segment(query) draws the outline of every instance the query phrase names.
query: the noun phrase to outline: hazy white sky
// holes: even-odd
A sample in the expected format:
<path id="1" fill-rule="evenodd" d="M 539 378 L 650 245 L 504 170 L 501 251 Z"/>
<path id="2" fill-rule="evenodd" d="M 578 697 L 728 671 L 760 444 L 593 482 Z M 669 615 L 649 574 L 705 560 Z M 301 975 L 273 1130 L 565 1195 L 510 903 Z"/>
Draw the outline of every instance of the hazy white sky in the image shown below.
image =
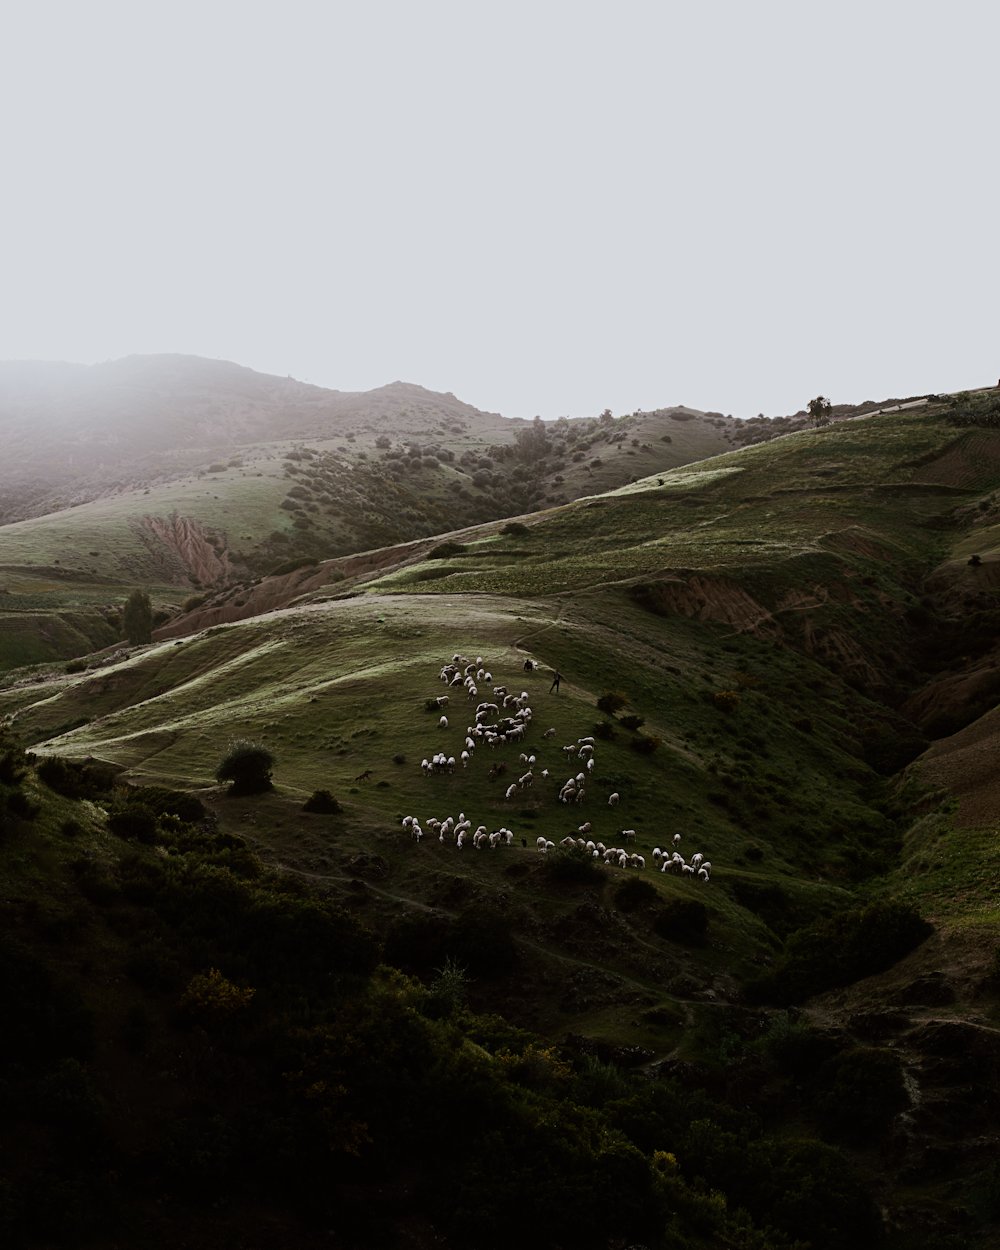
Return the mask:
<path id="1" fill-rule="evenodd" d="M 509 415 L 587 415 L 681 402 L 745 416 L 793 411 L 818 391 L 844 402 L 994 383 L 1000 374 L 997 56 L 1000 52 L 998 0 L 607 0 L 419 0 L 85 0 L 29 0 L 4 6 L 0 33 L 0 357 L 93 361 L 146 352 L 196 352 L 342 389 L 365 389 L 401 378 Z"/>

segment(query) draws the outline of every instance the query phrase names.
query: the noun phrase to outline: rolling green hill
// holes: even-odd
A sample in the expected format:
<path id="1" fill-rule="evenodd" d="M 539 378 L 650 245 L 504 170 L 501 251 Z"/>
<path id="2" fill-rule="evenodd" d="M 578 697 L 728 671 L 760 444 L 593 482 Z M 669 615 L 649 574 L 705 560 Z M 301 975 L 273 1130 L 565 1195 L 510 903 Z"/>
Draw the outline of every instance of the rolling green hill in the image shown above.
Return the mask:
<path id="1" fill-rule="evenodd" d="M 539 1232 L 537 1244 L 621 1244 L 790 1246 L 997 1244 L 994 1165 L 999 1037 L 996 823 L 996 540 L 1000 429 L 953 423 L 964 409 L 933 403 L 796 432 L 687 466 L 659 468 L 572 502 L 309 562 L 268 575 L 216 578 L 201 602 L 164 620 L 151 645 L 93 654 L 82 672 L 51 662 L 9 672 L 0 687 L 0 714 L 35 755 L 4 826 L 0 879 L 20 935 L 66 977 L 98 1022 L 86 1096 L 127 1101 L 169 1146 L 132 1147 L 122 1112 L 106 1112 L 101 1167 L 124 1177 L 116 1219 L 136 1237 L 148 1194 L 172 1184 L 183 1196 L 185 1229 L 205 1196 L 228 1195 L 255 1219 L 290 1220 L 284 1200 L 262 1197 L 263 1160 L 273 1159 L 286 1196 L 299 1169 L 325 1229 L 340 1201 L 349 1244 L 413 1245 L 414 1229 L 474 1246 Z M 461 756 L 469 726 L 497 683 L 526 696 L 533 715 L 523 738 Z M 229 743 L 259 741 L 274 755 L 273 789 L 234 795 L 214 777 Z M 610 426 L 595 458 L 635 461 L 662 429 L 691 425 L 660 412 Z M 478 850 L 438 836 L 431 822 L 461 815 L 512 843 Z M 184 988 L 214 967 L 230 982 L 230 1007 L 177 1006 Z M 570 835 L 645 856 L 642 872 L 561 846 Z M 455 654 L 491 674 L 474 697 L 438 678 Z M 227 471 L 211 505 L 288 481 Z M 709 859 L 710 881 L 653 867 L 655 849 Z M 287 963 L 269 963 L 241 909 L 250 908 Z M 404 1164 L 393 1143 L 427 1137 L 427 1167 Z M 170 817 L 171 791 L 197 797 L 208 815 Z M 320 1234 L 301 1208 L 286 1244 Z M 620 1181 L 600 1211 L 587 1204 L 610 1174 Z M 583 801 L 560 802 L 564 782 L 581 772 Z M 45 1099 L 62 1061 L 32 1077 Z M 314 974 L 308 950 L 344 952 Z M 463 1201 L 441 1195 L 440 1174 L 457 1177 Z M 229 524 L 254 539 L 257 507 Z M 4 528 L 28 545 L 42 520 Z M 361 1218 L 388 1185 L 383 1211 L 369 1228 Z M 593 769 L 568 749 L 594 738 Z M 147 1244 L 168 1244 L 169 1231 L 155 1216 Z M 456 763 L 430 774 L 421 764 L 441 752 Z M 322 918 L 331 936 L 293 938 Z M 251 1114 L 242 1095 L 245 1081 L 261 1090 Z M 309 811 L 326 790 L 338 811 Z M 424 826 L 419 842 L 402 825 L 409 815 Z"/>

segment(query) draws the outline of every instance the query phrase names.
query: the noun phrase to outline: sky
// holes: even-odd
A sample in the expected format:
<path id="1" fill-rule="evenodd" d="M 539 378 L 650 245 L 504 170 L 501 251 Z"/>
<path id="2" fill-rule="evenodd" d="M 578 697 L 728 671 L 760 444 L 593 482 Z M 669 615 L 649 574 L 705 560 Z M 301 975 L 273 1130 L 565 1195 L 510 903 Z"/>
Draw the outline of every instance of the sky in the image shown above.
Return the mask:
<path id="1" fill-rule="evenodd" d="M 3 6 L 0 33 L 0 359 L 109 360 L 135 353 L 189 352 L 344 390 L 366 390 L 401 378 L 510 416 L 582 416 L 682 403 L 744 417 L 794 412 L 819 392 L 842 403 L 990 385 L 1000 378 L 997 59 L 1000 7 L 995 0 L 685 0 L 512 0 L 484 5 L 473 0 L 170 0 L 36 0 Z"/>

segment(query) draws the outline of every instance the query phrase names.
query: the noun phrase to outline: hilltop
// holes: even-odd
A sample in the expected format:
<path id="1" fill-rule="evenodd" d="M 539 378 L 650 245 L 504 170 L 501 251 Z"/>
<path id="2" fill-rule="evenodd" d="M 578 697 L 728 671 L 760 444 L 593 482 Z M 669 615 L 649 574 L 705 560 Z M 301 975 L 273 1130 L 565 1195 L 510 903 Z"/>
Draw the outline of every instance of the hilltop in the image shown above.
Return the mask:
<path id="1" fill-rule="evenodd" d="M 163 618 L 150 645 L 96 647 L 84 660 L 12 670 L 0 686 L 0 712 L 36 756 L 8 822 L 0 872 L 21 935 L 65 974 L 99 1023 L 91 1087 L 133 1106 L 158 1142 L 129 1155 L 126 1128 L 116 1119 L 100 1165 L 121 1175 L 120 1218 L 138 1230 L 146 1186 L 175 1186 L 188 1204 L 205 1200 L 196 1157 L 219 1189 L 260 1218 L 262 1176 L 290 1195 L 301 1170 L 319 1212 L 287 1245 L 345 1219 L 347 1244 L 411 1245 L 426 1232 L 466 1246 L 538 1233 L 538 1244 L 632 1242 L 678 1246 L 931 1246 L 996 1244 L 996 1056 L 1000 1053 L 995 756 L 1000 725 L 1000 668 L 995 591 L 1000 558 L 1000 437 L 987 398 L 921 399 L 790 430 L 699 462 L 660 467 L 563 502 L 338 555 L 294 551 L 282 569 L 221 576 Z M 701 424 L 727 434 L 726 418 L 667 410 L 593 427 L 583 461 L 594 473 L 657 444 L 654 432 Z M 244 1029 L 178 1009 L 180 994 L 210 967 L 259 996 Z M 461 754 L 478 707 L 498 684 L 526 697 L 533 714 L 523 738 Z M 274 789 L 235 795 L 214 777 L 228 741 L 262 741 L 274 755 Z M 430 820 L 463 814 L 490 830 L 510 830 L 511 846 L 479 850 L 437 837 Z M 271 484 L 315 492 L 327 461 L 310 441 Z M 584 825 L 590 840 L 645 856 L 644 872 L 557 848 Z M 676 836 L 681 853 L 711 861 L 710 881 L 651 869 Z M 472 664 L 477 695 L 438 679 L 457 653 Z M 414 1164 L 400 1107 L 423 1129 L 427 1159 Z M 281 914 L 274 953 L 253 937 Z M 563 783 L 581 773 L 581 802 L 560 802 Z M 463 1201 L 441 1196 L 440 1177 L 457 1178 Z M 103 969 L 101 985 L 87 981 L 80 959 Z M 409 815 L 425 826 L 419 843 L 401 825 Z M 592 737 L 593 769 L 576 753 Z M 454 769 L 421 766 L 442 752 Z"/>

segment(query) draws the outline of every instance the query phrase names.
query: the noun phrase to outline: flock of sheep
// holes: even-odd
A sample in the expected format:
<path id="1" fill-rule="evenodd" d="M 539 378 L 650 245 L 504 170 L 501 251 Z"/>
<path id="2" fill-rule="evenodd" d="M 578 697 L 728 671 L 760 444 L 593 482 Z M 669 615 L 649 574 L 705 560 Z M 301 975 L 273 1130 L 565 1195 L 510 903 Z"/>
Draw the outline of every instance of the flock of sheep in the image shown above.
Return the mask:
<path id="1" fill-rule="evenodd" d="M 527 691 L 509 695 L 506 686 L 495 686 L 481 656 L 473 662 L 457 653 L 442 668 L 438 677 L 450 687 L 464 687 L 469 700 L 478 699 L 478 683 L 491 687 L 493 701 L 480 702 L 475 709 L 474 724 L 468 726 L 460 761 L 463 768 L 468 767 L 478 746 L 485 745 L 492 749 L 522 740 L 533 718 Z M 472 830 L 472 821 L 460 812 L 459 818 L 427 819 L 424 824 L 443 842 L 453 837 L 459 850 L 470 844 L 477 850 L 511 845 L 515 834 L 505 827 L 489 832 L 484 824 Z M 579 837 L 569 836 L 561 840 L 560 846 L 582 849 L 611 866 L 644 870 L 647 864 L 644 856 L 588 838 L 592 826 L 589 821 L 578 828 Z M 585 782 L 595 767 L 595 738 L 586 737 L 561 748 L 567 759 L 584 762 L 584 770 L 568 778 L 557 793 L 560 803 L 581 803 L 586 796 Z M 652 855 L 654 869 L 675 872 L 709 882 L 712 866 L 699 851 L 687 862 L 676 849 L 682 835 L 674 834 L 672 853 L 654 847 Z M 535 782 L 536 755 L 520 753 L 519 761 L 526 771 L 506 788 L 505 798 L 509 801 Z M 421 762 L 423 776 L 454 772 L 459 761 L 441 750 Z M 405 816 L 401 824 L 418 843 L 425 835 L 417 816 Z M 555 843 L 541 836 L 535 840 L 538 851 L 544 853 L 555 849 Z M 432 701 L 442 710 L 450 705 L 451 695 L 443 695 Z M 637 837 L 634 829 L 626 829 L 618 835 L 627 842 Z M 505 762 L 491 769 L 491 779 L 507 771 Z M 621 797 L 616 792 L 609 795 L 609 806 L 616 807 Z M 448 715 L 439 716 L 439 729 L 449 728 Z M 542 734 L 543 740 L 556 737 L 555 727 Z M 551 772 L 543 767 L 538 775 L 548 781 Z M 537 668 L 537 661 L 526 661 L 526 667 Z"/>

